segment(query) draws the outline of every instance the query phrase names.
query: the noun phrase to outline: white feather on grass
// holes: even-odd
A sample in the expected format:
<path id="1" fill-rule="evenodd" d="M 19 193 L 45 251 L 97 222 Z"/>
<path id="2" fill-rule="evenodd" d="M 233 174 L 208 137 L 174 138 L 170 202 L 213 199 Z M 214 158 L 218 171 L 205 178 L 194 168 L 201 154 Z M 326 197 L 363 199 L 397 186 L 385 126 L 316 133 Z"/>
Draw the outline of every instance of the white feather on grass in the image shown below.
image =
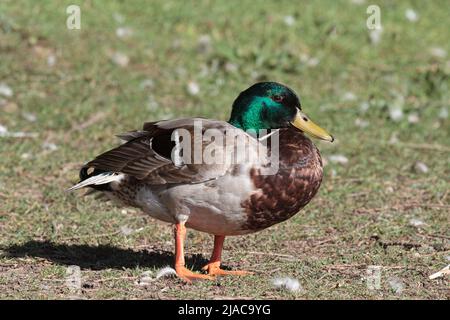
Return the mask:
<path id="1" fill-rule="evenodd" d="M 298 280 L 293 278 L 287 277 L 277 277 L 273 279 L 272 278 L 272 282 L 273 286 L 279 289 L 283 289 L 287 290 L 291 292 L 298 292 L 303 291 L 303 289 Z"/>
<path id="2" fill-rule="evenodd" d="M 156 279 L 158 279 L 162 277 L 173 276 L 171 275 L 176 275 L 176 271 L 172 268 L 168 266 L 165 267 L 159 270 L 156 276 Z"/>
<path id="3" fill-rule="evenodd" d="M 161 278 L 169 276 L 176 275 L 176 271 L 172 268 L 168 266 L 164 267 L 158 271 L 155 277 L 153 277 L 153 273 L 150 271 L 146 271 L 142 273 L 140 277 L 135 283 L 136 285 L 143 286 L 147 286 Z"/>

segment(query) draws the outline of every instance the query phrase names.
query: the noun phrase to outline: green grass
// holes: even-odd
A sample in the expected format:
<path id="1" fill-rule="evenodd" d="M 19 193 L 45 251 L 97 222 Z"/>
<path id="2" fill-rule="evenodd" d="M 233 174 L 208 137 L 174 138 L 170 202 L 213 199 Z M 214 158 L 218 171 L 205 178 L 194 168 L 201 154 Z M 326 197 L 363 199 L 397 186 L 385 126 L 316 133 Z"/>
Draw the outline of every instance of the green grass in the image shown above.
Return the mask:
<path id="1" fill-rule="evenodd" d="M 446 299 L 450 297 L 448 277 L 429 281 L 428 276 L 447 265 L 450 257 L 449 227 L 450 125 L 448 118 L 438 116 L 450 106 L 450 56 L 438 57 L 431 53 L 436 46 L 450 53 L 447 1 L 376 1 L 381 8 L 382 36 L 378 44 L 371 44 L 366 24 L 368 3 L 359 5 L 349 1 L 318 1 L 299 4 L 289 1 L 204 1 L 196 5 L 172 1 L 83 1 L 81 31 L 68 30 L 65 25 L 67 1 L 5 1 L 0 2 L 0 81 L 14 90 L 13 97 L 0 97 L 0 124 L 12 131 L 37 132 L 38 138 L 0 138 L 0 298 L 66 299 L 72 297 L 118 299 L 228 298 L 301 299 Z M 174 278 L 166 278 L 141 286 L 136 283 L 146 270 L 153 273 L 172 262 L 172 229 L 131 209 L 122 209 L 63 191 L 77 180 L 77 170 L 82 163 L 118 143 L 113 134 L 139 128 L 144 121 L 186 116 L 202 116 L 227 120 L 232 102 L 240 91 L 259 80 L 273 80 L 287 84 L 300 94 L 305 111 L 338 139 L 334 144 L 317 143 L 324 157 L 340 153 L 350 160 L 345 165 L 328 162 L 322 187 L 317 197 L 298 215 L 286 222 L 253 235 L 227 238 L 224 256 L 225 264 L 232 268 L 253 270 L 256 274 L 243 278 L 227 278 L 187 285 Z M 211 235 L 190 231 L 187 242 L 188 264 L 196 269 L 208 258 L 212 245 Z M 297 277 L 304 290 L 295 294 L 273 288 L 269 280 L 278 275 Z M 82 275 L 82 291 L 73 293 L 65 284 L 68 265 L 80 265 Z M 371 265 L 382 265 L 381 289 L 369 290 L 366 284 L 366 268 Z M 129 65 L 121 67 L 111 61 L 110 54 L 120 52 L 130 57 Z M 396 104 L 401 104 L 405 116 L 399 121 L 390 120 L 389 110 Z M 194 97 L 186 91 L 189 80 L 198 83 L 201 92 Z M 410 22 L 404 16 L 407 8 L 413 8 L 419 15 L 418 22 Z M 133 34 L 125 39 L 116 36 L 117 27 L 132 28 Z M 388 282 L 394 278 L 404 283 L 403 291 L 396 294 Z M 416 160 L 425 163 L 430 170 L 420 174 L 412 169 Z M 209 35 L 210 44 L 202 49 L 198 40 Z M 123 226 L 139 231 L 126 236 L 120 231 Z M 295 18 L 294 26 L 286 25 L 283 18 L 288 15 Z M 43 148 L 44 141 L 59 147 L 53 151 Z M 421 227 L 411 226 L 411 218 L 424 221 Z M 407 121 L 410 114 L 419 116 L 418 124 Z M 23 113 L 36 115 L 36 122 L 27 120 Z M 49 55 L 57 58 L 51 68 L 47 62 Z M 357 119 L 367 122 L 367 127 L 356 126 Z M 150 78 L 153 86 L 143 86 Z M 394 135 L 398 143 L 389 143 Z"/>

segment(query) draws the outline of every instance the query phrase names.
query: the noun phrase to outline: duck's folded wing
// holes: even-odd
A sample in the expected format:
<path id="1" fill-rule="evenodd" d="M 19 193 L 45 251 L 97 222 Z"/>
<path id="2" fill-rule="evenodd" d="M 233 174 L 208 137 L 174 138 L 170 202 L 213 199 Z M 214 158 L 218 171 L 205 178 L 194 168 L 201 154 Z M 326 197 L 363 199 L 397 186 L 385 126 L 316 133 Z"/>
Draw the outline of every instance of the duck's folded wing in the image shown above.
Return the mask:
<path id="1" fill-rule="evenodd" d="M 217 144 L 217 140 L 205 141 L 200 133 L 208 129 L 214 129 L 225 136 L 226 130 L 236 129 L 226 122 L 196 118 L 190 118 L 147 123 L 145 124 L 143 130 L 130 132 L 119 136 L 127 142 L 98 156 L 83 167 L 84 170 L 95 169 L 101 172 L 121 173 L 132 176 L 149 184 L 184 183 L 199 183 L 225 175 L 231 168 L 231 163 L 219 163 L 207 164 L 202 160 L 199 164 L 194 157 L 195 151 L 203 154 L 204 149 L 212 144 Z M 173 150 L 176 146 L 173 136 L 179 134 L 183 136 L 186 132 L 190 134 L 191 157 L 186 162 L 186 158 L 173 160 Z M 225 152 L 224 148 L 216 146 L 216 152 Z M 196 151 L 192 148 L 201 148 Z"/>

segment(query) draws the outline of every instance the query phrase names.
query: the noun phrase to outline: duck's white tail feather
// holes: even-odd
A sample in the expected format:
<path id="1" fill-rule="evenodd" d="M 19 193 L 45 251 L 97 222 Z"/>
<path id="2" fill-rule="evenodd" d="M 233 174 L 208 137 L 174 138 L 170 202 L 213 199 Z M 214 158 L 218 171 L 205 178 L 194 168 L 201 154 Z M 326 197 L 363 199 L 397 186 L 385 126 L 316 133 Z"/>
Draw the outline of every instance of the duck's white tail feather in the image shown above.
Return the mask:
<path id="1" fill-rule="evenodd" d="M 87 179 L 82 181 L 68 189 L 67 190 L 67 191 L 71 191 L 75 190 L 91 185 L 99 185 L 121 180 L 123 178 L 123 174 L 111 172 L 105 172 L 91 177 Z"/>

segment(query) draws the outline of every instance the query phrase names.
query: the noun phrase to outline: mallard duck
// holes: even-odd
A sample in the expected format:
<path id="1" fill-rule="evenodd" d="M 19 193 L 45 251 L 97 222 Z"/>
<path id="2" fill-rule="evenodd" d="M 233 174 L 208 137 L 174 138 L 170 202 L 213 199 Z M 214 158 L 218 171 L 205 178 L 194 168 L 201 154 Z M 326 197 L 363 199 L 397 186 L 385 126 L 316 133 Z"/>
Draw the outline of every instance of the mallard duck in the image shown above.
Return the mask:
<path id="1" fill-rule="evenodd" d="M 331 142 L 335 139 L 308 118 L 302 110 L 299 98 L 290 88 L 275 82 L 261 82 L 253 85 L 238 95 L 233 104 L 229 122 L 199 118 L 188 118 L 144 123 L 142 130 L 128 132 L 119 136 L 125 143 L 100 155 L 83 166 L 80 171 L 80 182 L 68 190 L 72 190 L 89 187 L 124 205 L 136 207 L 152 217 L 174 225 L 175 251 L 175 269 L 178 276 L 188 282 L 197 279 L 210 279 L 219 275 L 244 275 L 250 272 L 221 269 L 221 253 L 226 236 L 247 234 L 259 231 L 286 220 L 293 216 L 315 196 L 321 184 L 323 173 L 321 157 L 317 148 L 305 134 Z M 210 261 L 203 269 L 207 273 L 196 273 L 186 268 L 184 257 L 184 243 L 187 227 L 214 235 L 214 247 Z M 225 154 L 226 145 L 216 138 L 204 138 L 208 130 L 225 136 L 232 131 L 239 134 L 231 149 L 235 161 L 209 162 L 195 160 L 195 153 L 185 148 L 175 156 L 182 140 L 202 152 L 213 146 L 215 156 Z M 274 172 L 268 174 L 269 155 L 275 154 L 274 145 L 267 140 L 278 141 L 277 149 L 278 164 Z M 243 143 L 249 152 L 244 157 L 238 156 L 237 142 Z M 262 130 L 269 130 L 267 134 L 259 134 Z M 261 150 L 268 152 L 261 156 Z"/>

